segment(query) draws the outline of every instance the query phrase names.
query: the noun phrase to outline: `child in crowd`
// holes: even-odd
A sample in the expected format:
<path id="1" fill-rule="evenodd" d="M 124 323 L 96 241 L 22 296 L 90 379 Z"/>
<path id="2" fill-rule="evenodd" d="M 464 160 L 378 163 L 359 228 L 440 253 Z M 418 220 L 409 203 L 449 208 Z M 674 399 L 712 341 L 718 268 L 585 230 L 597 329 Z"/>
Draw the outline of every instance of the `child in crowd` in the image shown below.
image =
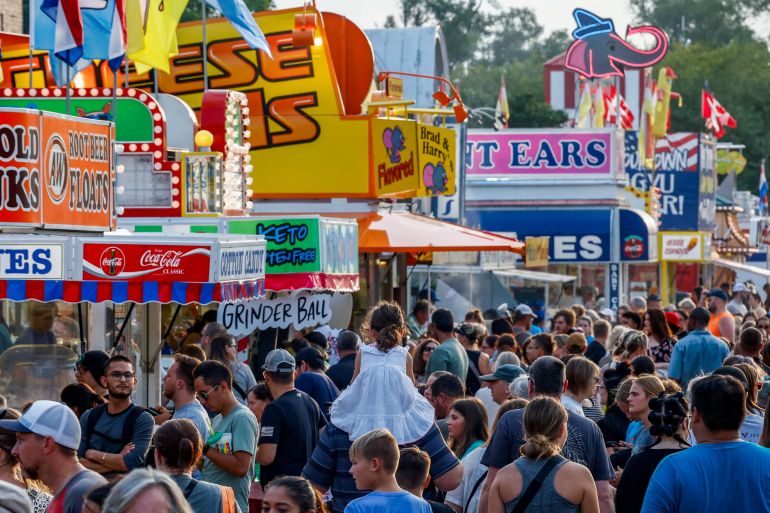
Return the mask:
<path id="1" fill-rule="evenodd" d="M 403 343 L 408 327 L 399 305 L 394 302 L 382 301 L 370 310 L 362 326 L 362 333 L 371 343 L 362 347 L 356 357 L 355 368 L 352 384 L 342 392 L 332 405 L 330 411 L 331 423 L 348 434 L 351 442 L 374 429 L 386 428 L 401 446 L 416 442 L 423 438 L 433 426 L 435 413 L 432 406 L 419 392 L 414 384 L 412 359 Z"/>
<path id="2" fill-rule="evenodd" d="M 352 465 L 350 472 L 359 490 L 374 490 L 367 495 L 351 501 L 345 509 L 345 513 L 431 513 L 431 508 L 426 501 L 400 488 L 395 478 L 400 456 L 398 445 L 395 439 L 387 430 L 377 429 L 365 434 L 353 442 L 349 454 Z"/>
<path id="3" fill-rule="evenodd" d="M 422 498 L 424 489 L 429 484 L 429 470 L 431 461 L 428 454 L 414 446 L 401 449 L 398 467 L 396 474 L 396 479 L 399 486 L 417 497 Z M 438 502 L 428 500 L 432 513 L 453 513 L 453 510 L 445 504 Z"/>

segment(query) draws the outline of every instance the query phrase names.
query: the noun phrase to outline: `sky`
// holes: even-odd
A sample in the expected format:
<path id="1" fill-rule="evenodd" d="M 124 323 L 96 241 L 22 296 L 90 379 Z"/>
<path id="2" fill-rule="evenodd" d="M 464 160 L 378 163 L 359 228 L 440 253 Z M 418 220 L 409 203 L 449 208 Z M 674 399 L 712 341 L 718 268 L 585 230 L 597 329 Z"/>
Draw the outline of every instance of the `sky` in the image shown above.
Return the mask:
<path id="1" fill-rule="evenodd" d="M 573 9 L 580 7 L 594 12 L 601 17 L 614 19 L 617 33 L 623 34 L 627 25 L 633 17 L 627 0 L 618 0 L 610 2 L 606 0 L 497 0 L 503 9 L 511 7 L 529 7 L 534 9 L 539 23 L 544 26 L 547 33 L 559 29 L 567 29 L 571 32 L 574 27 L 574 22 L 571 15 Z M 398 0 L 315 0 L 319 10 L 335 12 L 346 16 L 362 28 L 382 27 L 388 14 L 397 14 L 399 4 Z M 277 9 L 302 6 L 301 0 L 274 0 Z M 490 0 L 485 0 L 484 4 L 489 10 Z"/>

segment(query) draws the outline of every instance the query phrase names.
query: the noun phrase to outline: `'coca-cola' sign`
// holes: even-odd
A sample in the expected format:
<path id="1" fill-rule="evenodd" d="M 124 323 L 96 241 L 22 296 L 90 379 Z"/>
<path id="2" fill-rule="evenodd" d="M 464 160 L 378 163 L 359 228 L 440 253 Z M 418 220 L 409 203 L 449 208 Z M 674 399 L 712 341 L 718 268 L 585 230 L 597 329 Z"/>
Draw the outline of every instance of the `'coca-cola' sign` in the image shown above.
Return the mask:
<path id="1" fill-rule="evenodd" d="M 206 282 L 210 281 L 211 245 L 155 244 L 150 246 L 145 241 L 134 243 L 123 242 L 119 244 L 99 243 L 83 243 L 83 280 L 156 281 L 175 281 Z"/>

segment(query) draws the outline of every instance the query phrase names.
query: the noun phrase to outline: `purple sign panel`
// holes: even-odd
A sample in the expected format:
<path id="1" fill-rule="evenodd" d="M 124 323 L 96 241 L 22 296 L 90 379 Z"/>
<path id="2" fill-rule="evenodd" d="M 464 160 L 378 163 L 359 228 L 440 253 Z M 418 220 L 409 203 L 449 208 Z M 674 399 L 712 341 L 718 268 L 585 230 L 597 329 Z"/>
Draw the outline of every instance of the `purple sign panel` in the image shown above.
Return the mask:
<path id="1" fill-rule="evenodd" d="M 469 130 L 466 145 L 466 172 L 468 176 L 494 176 L 498 175 L 531 176 L 544 176 L 565 175 L 593 177 L 612 175 L 622 168 L 622 144 L 618 144 L 618 134 L 612 130 L 581 131 L 556 129 L 542 132 L 530 131 L 496 131 Z"/>

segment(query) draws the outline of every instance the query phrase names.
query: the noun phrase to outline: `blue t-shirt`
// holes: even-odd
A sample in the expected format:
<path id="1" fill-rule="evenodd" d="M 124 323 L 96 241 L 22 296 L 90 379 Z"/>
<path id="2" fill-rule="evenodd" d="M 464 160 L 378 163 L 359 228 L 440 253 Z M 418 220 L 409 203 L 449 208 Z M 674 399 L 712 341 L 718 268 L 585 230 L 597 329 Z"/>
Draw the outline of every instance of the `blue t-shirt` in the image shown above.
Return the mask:
<path id="1" fill-rule="evenodd" d="M 691 512 L 706 513 L 770 511 L 770 488 L 766 487 L 770 479 L 770 450 L 752 443 L 741 441 L 711 444 L 700 444 L 667 457 L 659 464 L 653 475 L 646 493 L 641 513 L 682 513 Z"/>
<path id="2" fill-rule="evenodd" d="M 344 509 L 344 513 L 402 513 L 406 512 L 415 513 L 431 513 L 431 507 L 426 501 L 405 491 L 397 492 L 385 492 L 373 491 L 365 496 L 351 501 Z"/>
<path id="3" fill-rule="evenodd" d="M 705 329 L 691 332 L 674 345 L 668 371 L 669 378 L 679 380 L 684 390 L 690 380 L 701 374 L 707 374 L 722 366 L 723 361 L 729 354 L 729 348 L 724 342 L 718 339 Z"/>
<path id="4" fill-rule="evenodd" d="M 205 444 L 211 433 L 211 423 L 208 415 L 206 411 L 197 399 L 196 399 L 191 402 L 175 409 L 171 419 L 188 419 L 194 423 L 200 433 L 202 441 Z"/>
<path id="5" fill-rule="evenodd" d="M 295 388 L 305 393 L 315 400 L 327 421 L 329 420 L 329 410 L 331 405 L 338 396 L 339 391 L 334 383 L 329 377 L 324 374 L 313 372 L 303 372 L 295 381 Z"/>

